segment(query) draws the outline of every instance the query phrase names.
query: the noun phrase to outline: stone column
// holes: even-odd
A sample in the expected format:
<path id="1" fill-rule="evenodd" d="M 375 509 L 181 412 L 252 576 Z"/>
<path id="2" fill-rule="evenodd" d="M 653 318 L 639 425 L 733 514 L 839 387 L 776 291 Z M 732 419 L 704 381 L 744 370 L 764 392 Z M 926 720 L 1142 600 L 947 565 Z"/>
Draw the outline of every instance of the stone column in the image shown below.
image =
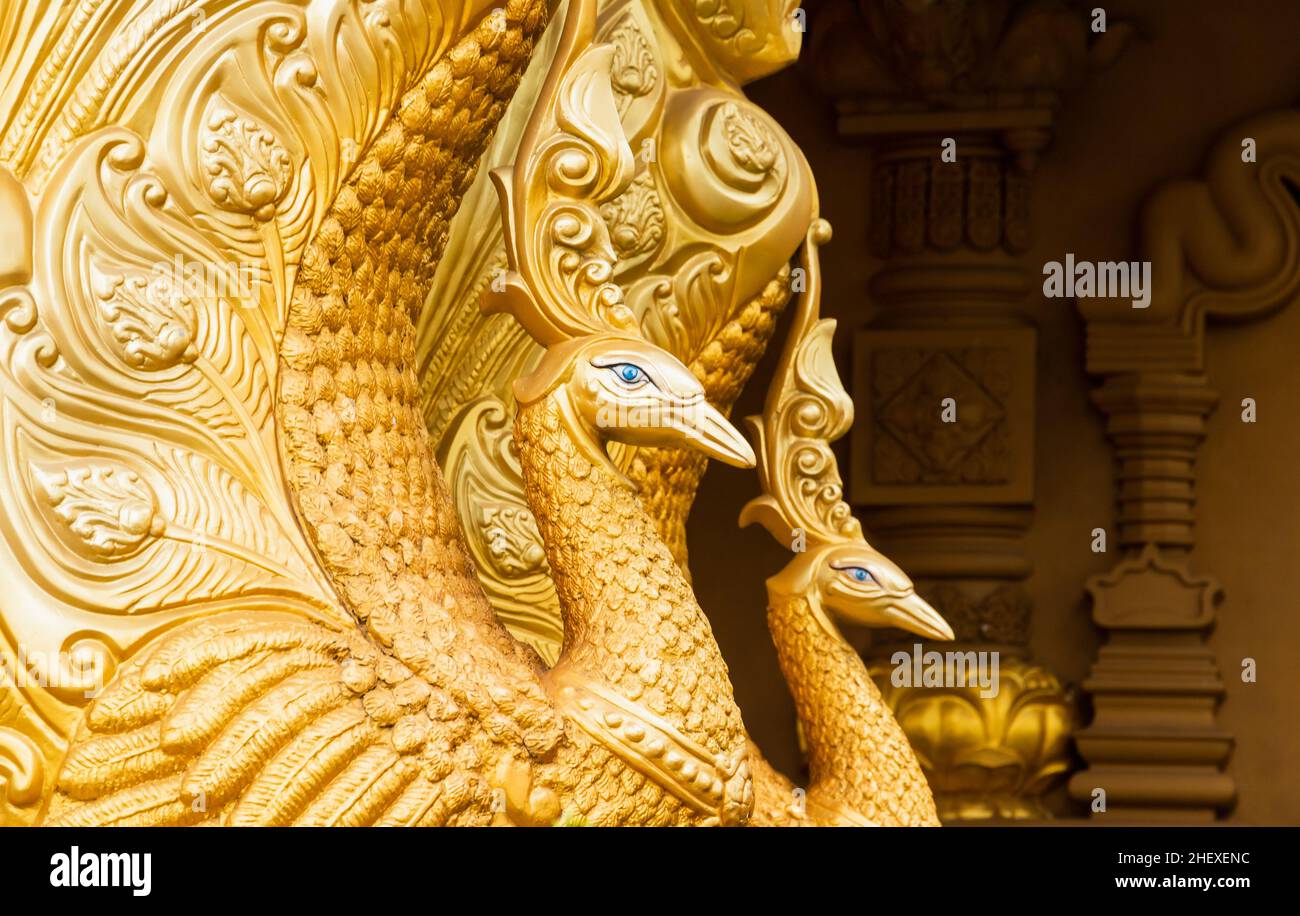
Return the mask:
<path id="1" fill-rule="evenodd" d="M 1087 371 L 1100 380 L 1093 399 L 1104 415 L 1115 456 L 1117 565 L 1088 582 L 1094 620 L 1107 636 L 1083 688 L 1091 695 L 1094 717 L 1075 739 L 1088 767 L 1071 778 L 1069 790 L 1100 821 L 1208 821 L 1231 809 L 1237 786 L 1227 766 L 1234 739 L 1215 719 L 1225 686 L 1209 640 L 1221 591 L 1214 578 L 1193 572 L 1190 556 L 1195 536 L 1195 461 L 1217 398 L 1206 373 L 1206 336 L 1216 315 L 1240 323 L 1264 318 L 1300 297 L 1300 210 L 1290 189 L 1300 180 L 1300 114 L 1289 110 L 1265 113 L 1229 128 L 1210 150 L 1200 179 L 1178 176 L 1152 190 L 1139 218 L 1140 259 L 1150 264 L 1153 291 L 1147 308 L 1135 308 L 1125 300 L 1081 299 L 1076 303 L 1087 324 Z M 1259 155 L 1243 156 L 1244 137 Z M 1240 661 L 1225 662 L 1230 672 Z"/>
<path id="2" fill-rule="evenodd" d="M 1029 199 L 1034 165 L 1049 142 L 1058 92 L 1082 78 L 1089 56 L 1089 27 L 1084 13 L 1044 4 L 830 3 L 814 21 L 810 62 L 821 87 L 836 103 L 840 137 L 869 145 L 872 191 L 868 215 L 872 253 L 882 262 L 869 287 L 876 315 L 854 338 L 854 399 L 858 414 L 851 449 L 850 491 L 873 541 L 916 579 L 919 590 L 950 620 L 959 642 L 924 646 L 925 650 L 998 653 L 1000 682 L 995 696 L 977 686 L 896 686 L 890 682 L 891 654 L 916 642 L 904 634 L 873 639 L 871 667 L 923 760 L 944 820 L 1045 817 L 1042 795 L 1067 772 L 1073 711 L 1056 676 L 1031 661 L 1027 650 L 1032 603 L 1023 581 L 1032 573 L 1024 542 L 1034 518 L 1035 330 L 1033 317 L 1040 267 L 1021 262 L 1030 239 Z"/>
<path id="3" fill-rule="evenodd" d="M 1108 573 L 1090 579 L 1087 588 L 1093 600 L 1093 619 L 1108 635 L 1084 685 L 1093 702 L 1093 721 L 1075 736 L 1080 753 L 1090 765 L 1070 780 L 1070 795 L 1088 804 L 1094 817 L 1134 821 L 1210 820 L 1233 803 L 1235 783 L 1225 769 L 1233 738 L 1216 723 L 1215 713 L 1225 691 L 1216 660 L 1206 641 L 1221 590 L 1213 578 L 1193 575 L 1186 557 L 1193 544 L 1195 457 L 1217 397 L 1199 372 L 1110 371 L 1093 398 L 1107 418 L 1107 431 L 1116 455 L 1117 531 L 1122 560 Z M 1105 363 L 1106 337 L 1093 329 L 1092 363 Z M 1144 360 L 1117 358 L 1112 368 Z M 1122 346 L 1120 334 L 1113 335 L 1110 346 Z"/>

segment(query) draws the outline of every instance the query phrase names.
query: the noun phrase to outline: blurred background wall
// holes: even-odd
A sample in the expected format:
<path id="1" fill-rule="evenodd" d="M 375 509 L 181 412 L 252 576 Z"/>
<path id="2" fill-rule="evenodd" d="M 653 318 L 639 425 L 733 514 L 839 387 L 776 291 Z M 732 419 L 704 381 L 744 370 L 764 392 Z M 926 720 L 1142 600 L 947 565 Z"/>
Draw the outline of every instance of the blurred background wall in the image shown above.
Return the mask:
<path id="1" fill-rule="evenodd" d="M 1279 0 L 1226 4 L 1213 0 L 1106 3 L 1109 32 L 1124 22 L 1131 33 L 1109 60 L 1080 64 L 1052 90 L 1050 127 L 1028 175 L 1030 236 L 1022 251 L 1002 252 L 1024 268 L 1029 291 L 1017 308 L 1035 332 L 1032 417 L 1015 419 L 1032 434 L 1032 494 L 1022 548 L 1031 570 L 1020 583 L 1030 603 L 1028 656 L 1058 677 L 1082 727 L 1093 717 L 1092 697 L 1080 687 L 1097 659 L 1104 632 L 1090 616 L 1089 577 L 1108 573 L 1121 559 L 1116 512 L 1116 458 L 1106 434 L 1106 417 L 1090 398 L 1101 380 L 1085 363 L 1085 320 L 1074 300 L 1042 296 L 1042 265 L 1073 253 L 1079 260 L 1137 260 L 1144 201 L 1170 180 L 1201 178 L 1211 147 L 1247 118 L 1290 108 L 1300 96 L 1300 4 Z M 1192 574 L 1214 577 L 1224 593 L 1207 636 L 1179 634 L 1209 646 L 1225 692 L 1213 720 L 1233 741 L 1226 771 L 1235 789 L 1235 803 L 1214 805 L 1219 822 L 1300 824 L 1300 787 L 1290 775 L 1300 764 L 1300 616 L 1295 605 L 1300 579 L 1300 475 L 1294 470 L 1300 451 L 1300 309 L 1284 302 L 1276 312 L 1239 325 L 1212 322 L 1204 341 L 1204 372 L 1217 403 L 1204 422 L 1204 439 L 1195 453 L 1194 545 L 1185 561 Z M 872 243 L 873 158 L 896 137 L 850 135 L 836 112 L 837 91 L 826 71 L 851 71 L 867 59 L 827 61 L 848 45 L 820 39 L 818 26 L 873 28 L 852 2 L 807 7 L 809 28 L 800 65 L 750 86 L 747 92 L 779 121 L 804 150 L 819 181 L 822 214 L 834 225 L 834 240 L 822 250 L 825 315 L 838 319 L 837 362 L 852 391 L 854 333 L 879 324 L 881 306 L 870 288 L 883 263 Z M 802 771 L 793 712 L 764 623 L 764 578 L 782 567 L 783 553 L 761 529 L 737 530 L 739 508 L 757 491 L 754 475 L 713 465 L 690 518 L 689 543 L 697 593 L 718 634 L 748 726 L 774 763 L 795 777 Z M 985 28 L 976 50 L 993 55 L 1010 34 L 1031 58 L 1035 48 L 1011 26 L 1040 7 L 1061 7 L 1088 27 L 1092 7 L 1028 3 L 965 4 L 939 1 L 933 4 L 895 2 L 900 18 L 932 5 L 918 29 Z M 1042 795 L 1046 812 L 1060 819 L 1088 817 L 1087 795 L 1068 796 L 1062 776 Z M 735 409 L 738 417 L 758 412 L 777 355 L 773 348 Z M 842 470 L 868 459 L 846 439 L 838 444 Z M 889 553 L 889 538 L 876 538 L 871 505 L 858 505 L 870 539 Z M 1257 423 L 1242 423 L 1240 402 L 1249 396 L 1257 403 Z M 1091 549 L 1096 527 L 1111 536 L 1106 554 Z M 1151 812 L 1135 806 L 1135 820 L 1162 820 L 1175 809 Z M 1256 660 L 1257 682 L 1242 682 L 1242 660 Z M 954 108 L 952 133 L 965 143 L 960 111 Z M 1076 772 L 1084 765 L 1071 743 L 1069 767 Z M 852 630 L 850 640 L 866 647 L 871 634 Z M 945 105 L 923 105 L 942 122 Z M 979 61 L 951 65 L 978 72 Z M 1097 32 L 1080 34 L 1095 46 Z"/>

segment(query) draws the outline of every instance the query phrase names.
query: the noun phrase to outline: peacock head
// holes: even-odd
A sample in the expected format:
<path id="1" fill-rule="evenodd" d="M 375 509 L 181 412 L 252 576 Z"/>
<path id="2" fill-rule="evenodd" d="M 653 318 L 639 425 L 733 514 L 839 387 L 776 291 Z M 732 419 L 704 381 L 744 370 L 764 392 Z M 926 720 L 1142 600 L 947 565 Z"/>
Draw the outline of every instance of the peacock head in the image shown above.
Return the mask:
<path id="1" fill-rule="evenodd" d="M 823 607 L 844 622 L 875 627 L 892 626 L 932 639 L 949 640 L 954 638 L 953 631 L 941 615 L 916 593 L 912 581 L 896 564 L 864 542 L 825 545 L 806 553 L 812 584 Z"/>
<path id="2" fill-rule="evenodd" d="M 798 514 L 796 504 L 788 500 L 785 509 L 772 493 L 764 494 L 750 501 L 741 512 L 741 527 L 757 522 L 764 525 L 777 541 L 794 549 L 794 557 L 768 583 L 770 592 L 789 598 L 805 598 L 820 621 L 831 630 L 829 615 L 841 622 L 876 627 L 896 627 L 931 639 L 952 640 L 955 634 L 941 615 L 917 594 L 911 580 L 894 562 L 871 546 L 861 535 L 861 528 L 844 503 L 836 499 L 830 515 Z M 828 491 L 838 497 L 838 484 Z"/>
<path id="3" fill-rule="evenodd" d="M 489 174 L 500 198 L 507 269 L 483 290 L 482 310 L 510 314 L 545 351 L 533 370 L 515 382 L 515 396 L 521 408 L 553 398 L 570 435 L 593 461 L 612 465 L 604 446 L 609 440 L 635 446 L 690 448 L 731 465 L 753 468 L 756 458 L 746 439 L 706 400 L 702 385 L 681 361 L 643 338 L 640 325 L 616 277 L 617 255 L 600 208 L 626 192 L 638 169 L 621 120 L 611 81 L 615 47 L 594 43 L 595 5 L 584 1 L 567 17 L 550 69 L 516 151 L 514 165 L 495 168 Z"/>
<path id="4" fill-rule="evenodd" d="M 689 448 L 736 467 L 754 467 L 756 457 L 745 437 L 707 400 L 701 383 L 683 363 L 663 349 L 639 337 L 614 333 L 590 335 L 549 347 L 534 372 L 518 381 L 515 394 L 522 405 L 546 395 L 557 399 L 567 423 L 579 439 L 598 444 L 611 440 L 634 446 Z"/>

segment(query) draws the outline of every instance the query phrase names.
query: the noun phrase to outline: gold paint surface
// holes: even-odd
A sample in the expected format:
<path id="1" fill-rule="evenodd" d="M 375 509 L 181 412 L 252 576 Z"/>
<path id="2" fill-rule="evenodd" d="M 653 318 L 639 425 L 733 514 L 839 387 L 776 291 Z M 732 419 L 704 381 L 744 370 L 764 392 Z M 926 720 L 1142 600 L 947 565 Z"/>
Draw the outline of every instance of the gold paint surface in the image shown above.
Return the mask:
<path id="1" fill-rule="evenodd" d="M 724 42 L 716 35 L 727 6 L 697 18 L 697 7 L 672 0 L 623 0 L 601 4 L 596 39 L 613 45 L 611 73 L 616 112 L 633 154 L 636 172 L 628 186 L 598 208 L 615 256 L 610 277 L 622 287 L 640 334 L 684 362 L 704 385 L 708 402 L 727 413 L 761 357 L 790 294 L 789 261 L 799 244 L 813 207 L 814 182 L 802 154 L 778 124 L 745 97 L 739 86 L 753 77 L 757 49 L 782 50 L 781 65 L 798 55 L 798 35 L 786 10 L 745 7 L 745 25 Z M 479 296 L 502 278 L 506 258 L 486 167 L 512 161 L 555 43 L 552 34 L 543 43 L 484 159 L 484 167 L 450 229 L 449 249 L 457 265 L 439 274 L 419 324 L 418 354 L 425 413 L 445 467 L 454 461 L 464 472 L 450 475 L 459 516 L 488 599 L 514 635 L 536 648 L 549 665 L 559 656 L 562 629 L 559 604 L 503 419 L 514 406 L 513 380 L 536 364 L 542 350 L 519 326 L 476 310 Z M 672 554 L 687 573 L 686 520 L 707 461 L 691 451 L 614 443 L 610 449 L 620 470 L 636 483 Z"/>
<path id="2" fill-rule="evenodd" d="M 786 783 L 749 743 L 724 662 L 684 570 L 684 518 L 707 456 L 748 467 L 756 455 L 724 415 L 759 358 L 787 296 L 788 261 L 815 210 L 811 175 L 794 145 L 737 86 L 792 57 L 783 9 L 747 5 L 747 27 L 728 38 L 676 5 L 611 4 L 597 21 L 594 0 L 571 0 L 551 33 L 543 0 L 462 4 L 429 0 L 312 0 L 299 5 L 244 1 L 206 12 L 180 4 L 108 2 L 94 18 L 59 3 L 22 4 L 0 18 L 0 242 L 0 654 L 0 824 L 157 825 L 743 824 L 776 821 Z M 807 819 L 820 823 L 919 823 L 934 820 L 892 720 L 813 601 L 853 616 L 828 587 L 787 594 L 770 622 L 778 646 L 798 646 L 785 669 L 814 748 L 835 743 L 840 753 L 815 766 Z M 534 591 L 514 591 L 516 620 L 492 586 L 527 575 Z M 459 229 L 461 217 L 491 214 L 486 233 Z M 868 760 L 871 786 L 846 775 Z M 518 85 L 526 108 L 507 109 Z"/>

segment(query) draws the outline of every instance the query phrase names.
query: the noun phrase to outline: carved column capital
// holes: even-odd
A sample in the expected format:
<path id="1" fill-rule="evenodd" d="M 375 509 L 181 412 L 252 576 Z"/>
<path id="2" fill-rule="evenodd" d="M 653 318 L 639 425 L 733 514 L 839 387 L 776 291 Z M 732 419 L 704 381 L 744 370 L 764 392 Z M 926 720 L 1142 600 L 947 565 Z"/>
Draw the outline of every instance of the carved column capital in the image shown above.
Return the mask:
<path id="1" fill-rule="evenodd" d="M 1113 60 L 1133 31 L 1128 23 L 1112 22 L 1102 31 L 1094 31 L 1091 7 L 1038 0 L 940 0 L 924 3 L 893 0 L 829 0 L 812 20 L 808 66 L 819 88 L 836 103 L 841 133 L 848 137 L 890 128 L 922 132 L 930 125 L 969 130 L 1040 130 L 1048 127 L 1062 91 L 1081 85 L 1089 70 Z"/>
<path id="2" fill-rule="evenodd" d="M 1107 417 L 1107 433 L 1112 442 L 1117 462 L 1117 506 L 1120 546 L 1127 547 L 1155 546 L 1187 549 L 1193 545 L 1195 456 L 1206 434 L 1206 420 L 1219 399 L 1203 375 L 1180 373 L 1134 373 L 1109 376 L 1093 393 L 1093 401 Z"/>

